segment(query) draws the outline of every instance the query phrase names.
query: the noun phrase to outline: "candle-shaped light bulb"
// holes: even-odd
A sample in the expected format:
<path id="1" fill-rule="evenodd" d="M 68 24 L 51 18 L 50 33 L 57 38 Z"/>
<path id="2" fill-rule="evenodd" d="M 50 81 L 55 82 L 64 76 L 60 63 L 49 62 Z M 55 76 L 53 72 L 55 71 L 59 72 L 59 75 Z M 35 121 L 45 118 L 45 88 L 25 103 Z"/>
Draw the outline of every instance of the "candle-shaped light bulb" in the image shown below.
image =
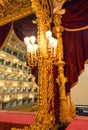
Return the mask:
<path id="1" fill-rule="evenodd" d="M 26 46 L 30 43 L 29 42 L 30 38 L 28 36 L 24 38 L 24 42 Z"/>
<path id="2" fill-rule="evenodd" d="M 58 43 L 57 39 L 54 39 L 53 46 L 56 47 L 57 47 Z"/>
<path id="3" fill-rule="evenodd" d="M 58 43 L 57 39 L 54 39 L 53 47 L 54 49 L 54 58 L 56 55 L 56 50 Z"/>
<path id="4" fill-rule="evenodd" d="M 35 36 L 31 36 L 30 39 L 30 41 L 33 45 L 35 43 L 36 39 L 36 37 Z"/>
<path id="5" fill-rule="evenodd" d="M 46 38 L 49 39 L 52 37 L 52 33 L 49 29 L 46 33 Z"/>
<path id="6" fill-rule="evenodd" d="M 33 45 L 29 43 L 27 46 L 27 52 L 28 52 L 32 53 L 33 51 Z"/>
<path id="7" fill-rule="evenodd" d="M 34 53 L 35 55 L 38 49 L 38 45 L 36 44 L 34 44 Z"/>

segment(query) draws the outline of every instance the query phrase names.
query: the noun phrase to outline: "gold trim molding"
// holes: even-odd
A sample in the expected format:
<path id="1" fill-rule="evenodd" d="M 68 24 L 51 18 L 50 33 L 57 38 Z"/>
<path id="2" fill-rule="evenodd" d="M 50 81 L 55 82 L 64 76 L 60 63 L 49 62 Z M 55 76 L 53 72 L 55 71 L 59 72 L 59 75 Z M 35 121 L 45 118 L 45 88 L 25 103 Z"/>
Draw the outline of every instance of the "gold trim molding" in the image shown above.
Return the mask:
<path id="1" fill-rule="evenodd" d="M 80 28 L 73 29 L 65 28 L 63 28 L 67 31 L 71 31 L 72 32 L 79 31 L 83 30 L 88 29 L 88 25 Z"/>
<path id="2" fill-rule="evenodd" d="M 8 23 L 16 20 L 29 15 L 34 13 L 34 12 L 31 5 L 31 0 L 19 0 L 21 1 L 17 0 L 11 1 L 12 0 L 4 1 L 6 0 L 1 0 L 0 3 L 0 26 L 1 26 Z"/>

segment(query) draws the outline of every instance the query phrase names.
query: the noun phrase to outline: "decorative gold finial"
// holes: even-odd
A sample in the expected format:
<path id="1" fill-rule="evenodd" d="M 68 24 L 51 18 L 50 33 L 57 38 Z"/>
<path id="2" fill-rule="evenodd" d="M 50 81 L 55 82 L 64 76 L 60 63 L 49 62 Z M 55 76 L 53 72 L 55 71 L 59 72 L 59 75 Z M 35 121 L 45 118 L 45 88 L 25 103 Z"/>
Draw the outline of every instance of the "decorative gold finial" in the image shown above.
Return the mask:
<path id="1" fill-rule="evenodd" d="M 68 0 L 53 0 L 53 5 L 54 9 L 53 10 L 53 14 L 58 14 L 63 15 L 65 13 L 65 9 L 62 9 L 63 4 Z"/>

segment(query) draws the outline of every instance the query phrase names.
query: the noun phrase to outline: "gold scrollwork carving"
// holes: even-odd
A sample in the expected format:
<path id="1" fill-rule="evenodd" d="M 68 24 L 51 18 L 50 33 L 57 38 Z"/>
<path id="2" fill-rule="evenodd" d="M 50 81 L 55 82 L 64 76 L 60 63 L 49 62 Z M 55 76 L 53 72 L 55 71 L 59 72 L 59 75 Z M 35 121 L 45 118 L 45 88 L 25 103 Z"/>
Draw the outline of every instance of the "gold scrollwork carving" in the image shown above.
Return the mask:
<path id="1" fill-rule="evenodd" d="M 31 0 L 0 0 L 0 27 L 2 25 L 18 19 L 26 16 L 29 14 L 35 13 L 34 12 L 31 6 Z"/>

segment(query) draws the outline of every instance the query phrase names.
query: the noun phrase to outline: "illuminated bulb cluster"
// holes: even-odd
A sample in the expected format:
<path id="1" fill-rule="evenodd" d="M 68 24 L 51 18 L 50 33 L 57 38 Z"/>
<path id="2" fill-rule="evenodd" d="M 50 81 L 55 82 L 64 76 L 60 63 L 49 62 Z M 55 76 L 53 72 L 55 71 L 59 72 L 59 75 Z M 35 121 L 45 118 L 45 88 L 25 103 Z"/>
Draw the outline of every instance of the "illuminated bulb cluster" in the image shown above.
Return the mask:
<path id="1" fill-rule="evenodd" d="M 36 40 L 35 36 L 31 36 L 29 37 L 25 37 L 24 40 L 25 44 L 27 48 L 28 60 L 29 63 L 28 63 L 30 67 L 32 67 L 36 66 L 37 61 L 36 63 L 37 58 L 37 54 L 38 46 L 39 45 L 35 44 Z"/>
<path id="2" fill-rule="evenodd" d="M 54 54 L 54 58 L 56 55 L 56 48 L 58 43 L 56 38 L 52 37 L 52 32 L 50 30 L 46 32 L 46 37 L 48 41 L 48 48 L 52 49 L 51 50 L 51 53 Z"/>
<path id="3" fill-rule="evenodd" d="M 35 43 L 36 39 L 35 36 L 31 36 L 29 37 L 25 37 L 24 40 L 25 44 L 27 47 L 27 52 L 31 52 L 29 53 L 34 54 L 32 53 L 36 54 L 38 47 L 37 43 L 36 45 Z"/>
<path id="4" fill-rule="evenodd" d="M 25 44 L 27 48 L 27 54 L 28 60 L 28 64 L 30 67 L 34 67 L 36 64 L 37 58 L 38 60 L 37 55 L 38 45 L 34 42 L 36 42 L 36 40 L 35 36 L 31 36 L 29 37 L 25 37 L 24 40 Z M 56 50 L 57 44 L 58 44 L 57 39 L 56 39 L 52 36 L 52 32 L 50 30 L 46 32 L 46 37 L 48 41 L 48 46 L 47 44 L 48 47 L 48 51 L 49 49 L 51 53 L 55 58 L 56 54 Z"/>

